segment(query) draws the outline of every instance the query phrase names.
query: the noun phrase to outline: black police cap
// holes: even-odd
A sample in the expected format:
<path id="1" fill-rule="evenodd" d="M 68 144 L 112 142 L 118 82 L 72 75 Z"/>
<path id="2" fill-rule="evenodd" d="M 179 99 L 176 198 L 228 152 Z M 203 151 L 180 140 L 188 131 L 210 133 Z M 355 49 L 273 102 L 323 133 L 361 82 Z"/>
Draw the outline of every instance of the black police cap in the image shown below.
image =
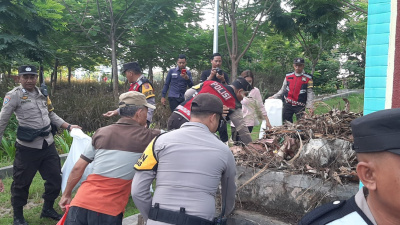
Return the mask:
<path id="1" fill-rule="evenodd" d="M 387 151 L 400 155 L 400 107 L 395 109 L 389 109 L 376 112 L 372 113 L 356 119 L 351 122 L 351 126 L 353 134 L 354 141 L 353 148 L 357 153 L 367 153 Z"/>
<path id="2" fill-rule="evenodd" d="M 25 66 L 20 66 L 18 70 L 18 74 L 20 75 L 29 74 L 38 75 L 36 67 L 31 65 L 23 65 Z"/>
<path id="3" fill-rule="evenodd" d="M 141 69 L 138 63 L 139 62 L 128 62 L 130 63 L 123 64 L 122 73 L 124 73 L 128 70 L 132 70 L 136 72 L 141 72 Z"/>
<path id="4" fill-rule="evenodd" d="M 295 58 L 293 62 L 293 64 L 304 64 L 304 58 Z"/>
<path id="5" fill-rule="evenodd" d="M 235 88 L 239 89 L 243 89 L 245 91 L 250 91 L 254 88 L 253 87 L 249 82 L 248 83 L 246 79 L 242 77 L 238 77 L 232 84 Z"/>

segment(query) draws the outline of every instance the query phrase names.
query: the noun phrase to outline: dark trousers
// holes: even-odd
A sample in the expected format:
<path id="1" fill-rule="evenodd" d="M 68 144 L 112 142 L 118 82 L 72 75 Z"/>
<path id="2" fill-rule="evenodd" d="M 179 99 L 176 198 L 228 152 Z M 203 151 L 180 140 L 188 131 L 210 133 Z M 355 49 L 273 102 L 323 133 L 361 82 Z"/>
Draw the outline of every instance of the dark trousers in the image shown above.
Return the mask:
<path id="1" fill-rule="evenodd" d="M 235 127 L 231 126 L 231 138 L 234 142 L 238 142 L 241 141 L 238 132 L 237 132 Z M 252 132 L 253 128 L 253 126 L 249 126 L 247 127 L 250 133 Z"/>
<path id="2" fill-rule="evenodd" d="M 65 223 L 65 225 L 122 225 L 123 216 L 123 212 L 116 216 L 113 216 L 97 212 L 83 208 L 75 206 L 73 206 L 69 209 Z"/>
<path id="3" fill-rule="evenodd" d="M 45 201 L 54 201 L 59 195 L 61 188 L 61 168 L 60 159 L 55 147 L 54 143 L 48 146 L 46 141 L 45 141 L 42 149 L 31 148 L 21 145 L 16 142 L 16 153 L 13 165 L 13 181 L 11 187 L 11 202 L 13 207 L 18 207 L 26 205 L 29 193 L 29 188 L 36 173 L 38 170 L 45 182 L 44 186 L 46 190 L 42 196 Z"/>
<path id="4" fill-rule="evenodd" d="M 185 99 L 182 97 L 174 98 L 176 97 L 168 97 L 170 109 L 171 109 L 171 112 L 173 112 L 178 105 L 182 103 Z"/>
<path id="5" fill-rule="evenodd" d="M 292 104 L 284 103 L 283 112 L 283 121 L 288 121 L 292 123 L 293 121 L 293 115 L 296 114 L 296 117 L 298 121 L 303 116 L 305 108 L 304 106 L 292 106 Z"/>
<path id="6" fill-rule="evenodd" d="M 167 128 L 170 132 L 170 130 L 179 129 L 181 126 L 183 124 L 187 122 L 188 122 L 188 120 L 179 114 L 173 112 L 169 118 L 167 122 Z"/>
<path id="7" fill-rule="evenodd" d="M 227 125 L 225 121 L 221 121 L 220 128 L 219 126 L 218 131 L 220 138 L 220 140 L 223 142 L 227 142 L 228 140 L 228 136 Z"/>

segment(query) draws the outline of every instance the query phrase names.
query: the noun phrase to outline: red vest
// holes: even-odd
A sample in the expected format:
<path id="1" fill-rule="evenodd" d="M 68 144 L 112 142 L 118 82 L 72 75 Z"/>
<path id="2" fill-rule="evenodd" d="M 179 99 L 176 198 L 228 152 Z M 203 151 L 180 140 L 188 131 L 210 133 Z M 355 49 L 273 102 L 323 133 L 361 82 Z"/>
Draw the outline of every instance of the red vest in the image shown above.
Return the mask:
<path id="1" fill-rule="evenodd" d="M 295 73 L 286 74 L 287 89 L 284 95 L 285 99 L 287 103 L 292 103 L 292 105 L 305 106 L 305 105 L 307 101 L 307 88 L 312 87 L 312 76 L 307 74 L 303 74 L 302 76 L 296 76 Z"/>
<path id="2" fill-rule="evenodd" d="M 209 93 L 214 95 L 218 97 L 222 100 L 223 104 L 229 108 L 232 109 L 240 108 L 241 106 L 239 101 L 236 97 L 235 92 L 234 94 L 233 89 L 216 81 L 206 81 L 202 83 L 201 87 L 197 90 L 196 95 L 202 93 Z M 178 106 L 175 110 L 175 112 L 183 116 L 188 120 L 190 120 L 190 117 L 191 105 L 194 97 L 191 97 L 191 98 L 185 101 Z"/>
<path id="3" fill-rule="evenodd" d="M 141 92 L 139 91 L 141 84 L 142 86 L 142 80 L 138 80 L 137 82 L 133 83 L 130 84 L 129 92 L 130 91 L 134 91 Z"/>

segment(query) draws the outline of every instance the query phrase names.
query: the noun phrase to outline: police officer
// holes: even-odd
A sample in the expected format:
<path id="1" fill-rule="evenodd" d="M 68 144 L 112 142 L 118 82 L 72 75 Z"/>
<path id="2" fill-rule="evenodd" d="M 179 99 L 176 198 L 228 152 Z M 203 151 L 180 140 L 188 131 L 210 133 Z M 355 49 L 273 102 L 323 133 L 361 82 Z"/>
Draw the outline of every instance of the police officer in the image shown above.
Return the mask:
<path id="1" fill-rule="evenodd" d="M 296 118 L 299 119 L 301 118 L 306 108 L 313 112 L 313 104 L 314 94 L 312 89 L 313 87 L 313 81 L 311 75 L 305 74 L 304 69 L 304 58 L 295 58 L 293 64 L 295 71 L 287 74 L 284 81 L 282 86 L 279 92 L 270 97 L 270 99 L 279 99 L 284 98 L 283 116 L 283 120 L 286 121 L 293 122 L 293 114 L 296 114 Z"/>
<path id="2" fill-rule="evenodd" d="M 142 73 L 141 67 L 139 66 L 138 62 L 131 62 L 123 65 L 123 67 L 122 71 L 125 75 L 130 85 L 129 91 L 136 91 L 142 93 L 146 96 L 147 102 L 152 105 L 155 105 L 155 95 L 154 91 L 153 86 L 151 83 Z M 149 108 L 147 116 L 147 126 L 148 128 L 151 122 L 154 113 L 154 109 Z M 110 116 L 118 115 L 119 113 L 118 109 L 116 110 L 110 111 L 104 114 L 103 115 L 107 117 L 112 117 Z"/>
<path id="3" fill-rule="evenodd" d="M 46 217 L 58 220 L 62 217 L 53 209 L 54 200 L 58 197 L 61 187 L 61 170 L 60 159 L 56 150 L 52 133 L 51 132 L 51 122 L 54 126 L 70 130 L 73 128 L 80 128 L 78 125 L 72 125 L 67 123 L 48 108 L 48 100 L 35 85 L 38 77 L 37 71 L 35 66 L 21 66 L 18 71 L 21 85 L 15 88 L 6 94 L 0 114 L 0 141 L 10 117 L 15 112 L 19 125 L 17 132 L 15 159 L 13 165 L 13 182 L 11 186 L 11 201 L 14 212 L 14 225 L 24 225 L 28 224 L 25 220 L 23 214 L 23 207 L 27 202 L 30 184 L 38 170 L 45 181 L 44 204 L 40 217 Z"/>
<path id="4" fill-rule="evenodd" d="M 180 129 L 160 135 L 149 144 L 142 156 L 135 165 L 136 172 L 132 184 L 132 197 L 136 206 L 149 225 L 173 224 L 188 225 L 212 225 L 215 212 L 215 196 L 221 180 L 222 202 L 226 209 L 226 215 L 234 209 L 236 187 L 235 182 L 236 168 L 234 158 L 228 146 L 224 145 L 213 133 L 217 131 L 223 111 L 223 103 L 217 96 L 207 93 L 196 95 L 192 102 L 190 122 L 185 123 Z M 156 188 L 153 198 L 148 188 L 156 177 Z"/>
<path id="5" fill-rule="evenodd" d="M 199 93 L 209 93 L 216 96 L 221 99 L 224 105 L 229 109 L 228 116 L 238 131 L 238 135 L 243 143 L 246 144 L 250 143 L 252 139 L 248 129 L 244 122 L 241 103 L 240 103 L 249 93 L 253 88 L 251 84 L 247 82 L 245 78 L 239 77 L 230 85 L 224 85 L 216 81 L 206 81 L 187 90 L 185 94 L 188 98 L 186 101 L 177 106 L 173 113 L 171 115 L 168 120 L 168 130 L 179 129 L 183 123 L 190 121 L 191 113 L 190 108 L 193 97 Z M 226 129 L 226 123 L 224 119 L 218 131 L 222 142 L 228 142 L 228 135 Z"/>
<path id="6" fill-rule="evenodd" d="M 380 111 L 355 119 L 351 124 L 354 140 L 353 150 L 356 152 L 358 161 L 357 169 L 357 175 L 365 186 L 359 190 L 357 194 L 348 200 L 344 201 L 335 201 L 315 209 L 303 217 L 298 225 L 317 225 L 328 224 L 333 225 L 337 224 L 346 225 L 362 224 L 375 225 L 380 224 L 391 225 L 400 224 L 400 143 L 399 139 L 400 135 L 400 108 Z"/>

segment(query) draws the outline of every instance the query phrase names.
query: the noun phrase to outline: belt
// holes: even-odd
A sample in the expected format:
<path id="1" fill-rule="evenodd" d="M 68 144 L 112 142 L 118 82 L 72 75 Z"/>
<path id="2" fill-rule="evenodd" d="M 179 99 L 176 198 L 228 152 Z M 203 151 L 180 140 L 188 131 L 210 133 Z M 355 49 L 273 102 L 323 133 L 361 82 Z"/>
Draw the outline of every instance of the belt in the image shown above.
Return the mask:
<path id="1" fill-rule="evenodd" d="M 159 203 L 155 203 L 154 207 L 151 207 L 149 214 L 149 219 L 156 221 L 172 224 L 179 225 L 214 225 L 214 222 L 195 216 L 185 214 L 185 208 L 181 207 L 179 212 L 162 209 L 159 208 Z"/>
<path id="2" fill-rule="evenodd" d="M 291 103 L 295 105 L 301 106 L 305 106 L 306 104 L 301 102 L 295 101 L 286 97 L 285 98 L 285 102 L 287 103 Z"/>

